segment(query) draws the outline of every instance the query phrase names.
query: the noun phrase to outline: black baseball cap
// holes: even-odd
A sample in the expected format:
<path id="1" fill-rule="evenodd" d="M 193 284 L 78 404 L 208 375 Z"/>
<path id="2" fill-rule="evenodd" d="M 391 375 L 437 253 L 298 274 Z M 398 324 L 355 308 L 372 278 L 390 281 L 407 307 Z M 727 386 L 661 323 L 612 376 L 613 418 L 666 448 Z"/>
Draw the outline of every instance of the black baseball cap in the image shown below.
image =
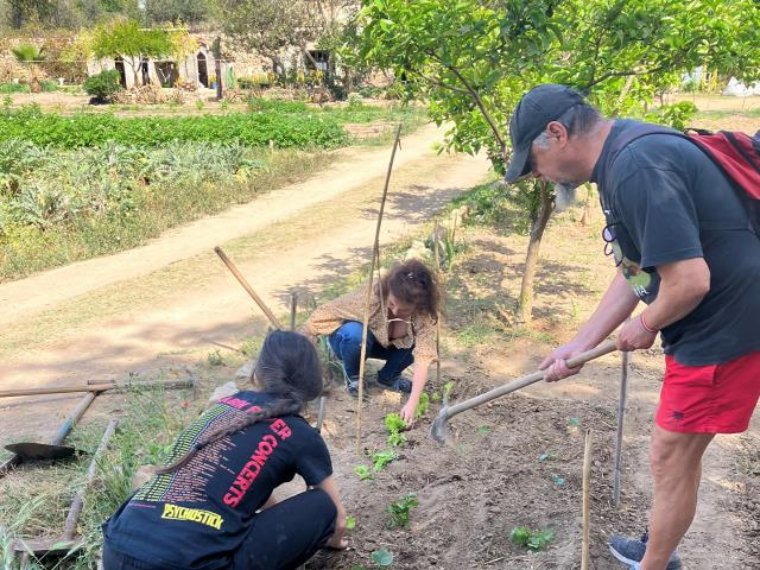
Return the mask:
<path id="1" fill-rule="evenodd" d="M 523 96 L 515 109 L 510 122 L 510 136 L 512 148 L 512 157 L 505 178 L 507 182 L 512 183 L 530 172 L 529 157 L 532 142 L 546 127 L 548 123 L 557 119 L 571 107 L 584 102 L 583 96 L 577 91 L 564 85 L 554 84 L 543 84 L 534 88 Z"/>

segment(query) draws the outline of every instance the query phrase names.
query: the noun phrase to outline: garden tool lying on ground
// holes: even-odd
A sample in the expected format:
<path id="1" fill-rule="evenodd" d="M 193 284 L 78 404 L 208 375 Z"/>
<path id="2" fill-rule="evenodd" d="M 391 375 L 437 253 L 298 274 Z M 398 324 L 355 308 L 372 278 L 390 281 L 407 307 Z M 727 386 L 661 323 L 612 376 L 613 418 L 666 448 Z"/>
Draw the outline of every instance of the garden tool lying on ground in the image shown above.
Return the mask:
<path id="1" fill-rule="evenodd" d="M 2 392 L 0 396 L 20 396 L 44 393 L 48 394 L 53 393 L 79 391 L 87 392 L 76 408 L 61 426 L 50 444 L 27 442 L 10 444 L 4 447 L 15 454 L 10 459 L 0 465 L 0 478 L 7 474 L 9 469 L 22 463 L 37 460 L 51 460 L 67 458 L 75 454 L 76 450 L 71 447 L 61 445 L 65 439 L 99 393 L 107 391 L 117 391 L 125 389 L 153 388 L 157 387 L 170 388 L 195 388 L 195 377 L 191 378 L 156 382 L 150 381 L 119 384 L 114 383 L 89 385 L 77 387 L 52 387 Z"/>
<path id="2" fill-rule="evenodd" d="M 108 445 L 109 441 L 117 426 L 117 421 L 111 418 L 99 445 L 91 460 L 83 488 L 76 493 L 70 507 L 64 526 L 64 531 L 62 537 L 56 539 L 26 540 L 20 539 L 14 542 L 14 551 L 21 552 L 26 562 L 31 554 L 37 557 L 52 553 L 64 554 L 77 549 L 81 545 L 73 540 L 76 533 L 78 520 L 84 505 L 83 501 L 85 494 L 95 478 L 97 472 L 98 462 Z M 22 567 L 26 564 L 22 563 Z"/>
<path id="3" fill-rule="evenodd" d="M 9 469 L 18 465 L 25 461 L 59 459 L 72 456 L 76 451 L 73 447 L 63 446 L 61 445 L 76 424 L 83 415 L 98 394 L 97 392 L 88 392 L 82 399 L 74 410 L 61 426 L 50 444 L 27 442 L 11 444 L 4 447 L 15 454 L 0 466 L 0 477 L 4 476 Z"/>
<path id="4" fill-rule="evenodd" d="M 448 420 L 460 413 L 515 391 L 542 380 L 546 372 L 542 369 L 505 385 L 500 386 L 480 395 L 451 406 L 444 405 L 431 426 L 431 435 L 434 440 L 440 443 L 445 443 L 448 430 Z M 592 360 L 615 351 L 617 347 L 613 341 L 608 341 L 593 349 L 583 353 L 567 361 L 568 367 L 573 368 Z"/>

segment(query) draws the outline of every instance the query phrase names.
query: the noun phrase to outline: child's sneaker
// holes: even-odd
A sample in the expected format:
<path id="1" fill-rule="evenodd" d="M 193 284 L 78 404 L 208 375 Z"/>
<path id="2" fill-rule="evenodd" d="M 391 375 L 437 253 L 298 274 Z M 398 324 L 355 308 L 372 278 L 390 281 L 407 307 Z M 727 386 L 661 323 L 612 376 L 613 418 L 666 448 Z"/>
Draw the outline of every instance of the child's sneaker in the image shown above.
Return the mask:
<path id="1" fill-rule="evenodd" d="M 383 379 L 378 373 L 376 380 L 378 384 L 389 390 L 405 393 L 410 393 L 412 389 L 412 382 L 404 376 L 400 375 L 388 380 Z"/>
<path id="2" fill-rule="evenodd" d="M 648 533 L 645 532 L 641 539 L 630 539 L 625 537 L 617 536 L 612 537 L 608 543 L 611 554 L 620 561 L 628 565 L 630 570 L 639 570 L 641 560 L 643 559 L 646 549 L 646 544 L 648 541 Z M 665 570 L 682 570 L 682 565 L 677 551 L 672 554 L 667 566 Z"/>

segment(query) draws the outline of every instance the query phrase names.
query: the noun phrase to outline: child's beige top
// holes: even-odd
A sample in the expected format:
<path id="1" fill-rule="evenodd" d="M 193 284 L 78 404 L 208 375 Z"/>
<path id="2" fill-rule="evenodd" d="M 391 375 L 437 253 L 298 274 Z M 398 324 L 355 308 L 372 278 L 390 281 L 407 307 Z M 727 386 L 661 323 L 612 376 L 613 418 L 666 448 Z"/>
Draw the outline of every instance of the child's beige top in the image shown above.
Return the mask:
<path id="1" fill-rule="evenodd" d="M 384 298 L 379 295 L 379 285 L 375 281 L 370 303 L 369 329 L 381 345 L 386 348 L 392 345 L 397 348 L 404 349 L 413 348 L 412 353 L 416 363 L 429 363 L 436 360 L 435 323 L 430 316 L 413 315 L 408 323 L 406 336 L 389 339 L 389 320 Z M 318 307 L 304 325 L 303 330 L 313 336 L 331 334 L 347 321 L 363 322 L 367 292 L 366 286 L 362 285 L 353 291 Z"/>

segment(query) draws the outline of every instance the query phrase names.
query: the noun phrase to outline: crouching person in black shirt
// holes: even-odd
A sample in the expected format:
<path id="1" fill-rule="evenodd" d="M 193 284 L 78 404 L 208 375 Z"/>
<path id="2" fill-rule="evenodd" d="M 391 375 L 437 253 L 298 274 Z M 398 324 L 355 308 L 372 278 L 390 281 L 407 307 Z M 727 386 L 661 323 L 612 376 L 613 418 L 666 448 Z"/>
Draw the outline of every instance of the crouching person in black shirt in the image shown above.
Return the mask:
<path id="1" fill-rule="evenodd" d="M 274 331 L 265 338 L 253 377 L 261 391 L 242 391 L 219 401 L 179 435 L 168 465 L 144 485 L 104 524 L 103 562 L 105 570 L 152 569 L 199 570 L 231 569 L 262 570 L 292 569 L 306 562 L 320 547 L 345 548 L 345 514 L 334 477 L 329 452 L 320 435 L 299 414 L 305 402 L 318 396 L 322 388 L 321 370 L 316 351 L 307 338 L 292 332 Z M 275 502 L 271 492 L 282 483 L 292 480 L 295 473 L 303 477 L 309 489 L 281 502 Z"/>

